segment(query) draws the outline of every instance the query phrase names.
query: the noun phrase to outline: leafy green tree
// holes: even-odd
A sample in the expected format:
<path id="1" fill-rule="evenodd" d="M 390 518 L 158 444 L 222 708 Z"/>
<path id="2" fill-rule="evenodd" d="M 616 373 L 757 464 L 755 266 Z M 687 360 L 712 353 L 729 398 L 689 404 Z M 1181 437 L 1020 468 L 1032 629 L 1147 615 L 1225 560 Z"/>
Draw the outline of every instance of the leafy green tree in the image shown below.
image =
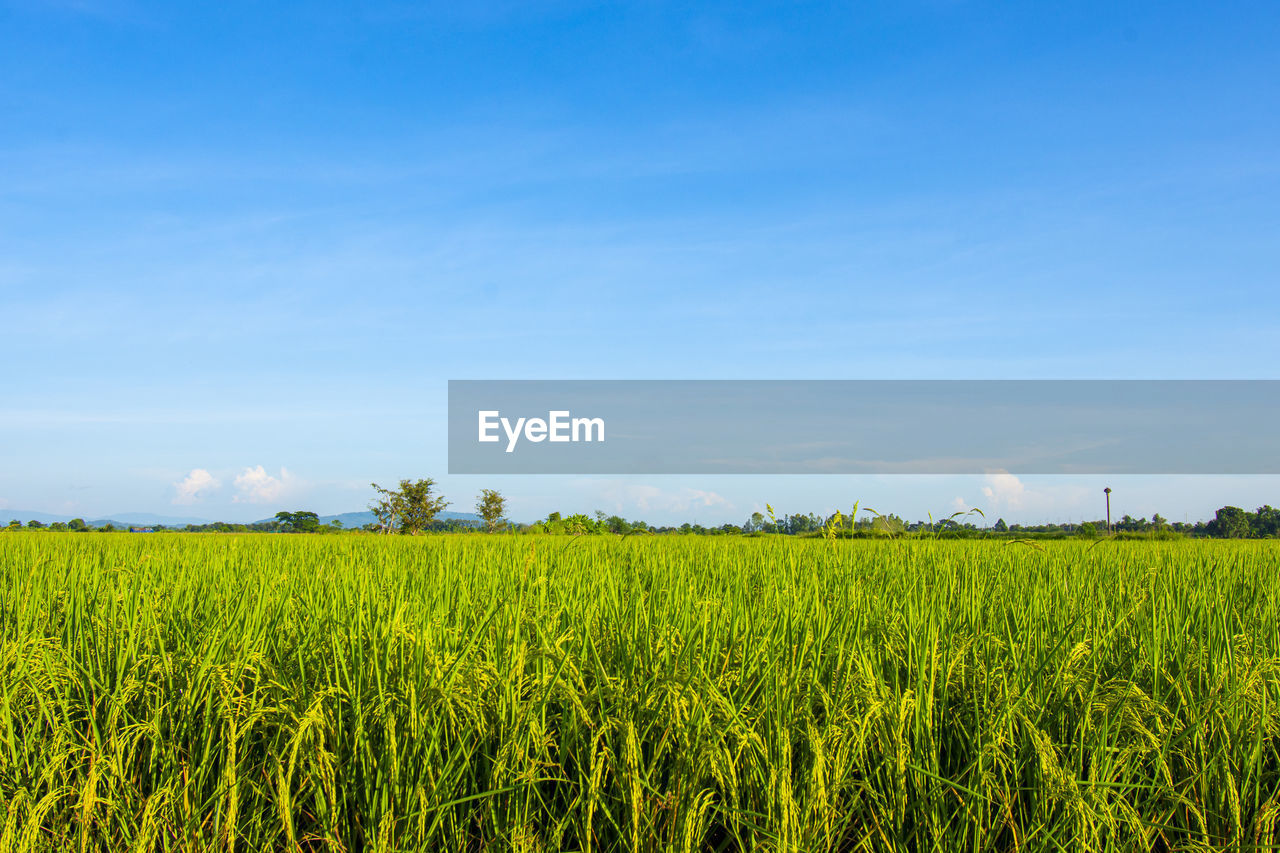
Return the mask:
<path id="1" fill-rule="evenodd" d="M 1078 527 L 1076 532 L 1078 536 L 1086 538 L 1096 538 L 1098 534 L 1096 525 L 1091 522 L 1084 522 Z"/>
<path id="2" fill-rule="evenodd" d="M 1145 518 L 1135 518 L 1128 514 L 1124 514 L 1118 523 L 1114 524 L 1115 530 L 1122 532 L 1143 532 L 1148 528 L 1149 524 Z"/>
<path id="3" fill-rule="evenodd" d="M 41 529 L 46 527 L 45 523 L 33 519 L 28 521 L 27 526 L 30 529 Z"/>
<path id="4" fill-rule="evenodd" d="M 383 530 L 388 533 L 395 530 L 415 536 L 433 522 L 437 514 L 450 504 L 445 498 L 433 494 L 435 483 L 431 477 L 414 481 L 402 478 L 397 489 L 386 489 L 375 483 L 371 484 L 379 496 L 369 507 L 379 519 Z"/>
<path id="5" fill-rule="evenodd" d="M 1251 525 L 1254 535 L 1261 537 L 1273 537 L 1280 536 L 1280 509 L 1265 505 L 1257 509 Z"/>
<path id="6" fill-rule="evenodd" d="M 306 511 L 287 512 L 283 511 L 276 513 L 275 520 L 276 527 L 284 532 L 299 533 L 309 533 L 316 532 L 320 527 L 318 515 L 314 512 Z"/>
<path id="7" fill-rule="evenodd" d="M 594 534 L 600 532 L 600 525 L 596 520 L 581 513 L 576 513 L 563 519 L 562 523 L 563 527 L 563 532 L 574 535 Z"/>
<path id="8" fill-rule="evenodd" d="M 397 491 L 381 487 L 376 483 L 371 484 L 377 495 L 368 507 L 378 520 L 377 528 L 384 534 L 390 534 L 396 530 L 399 522 L 400 497 Z"/>
<path id="9" fill-rule="evenodd" d="M 506 510 L 507 501 L 497 490 L 489 489 L 482 489 L 481 493 L 477 500 L 476 507 L 477 513 L 485 523 L 486 529 L 490 532 L 496 531 L 501 523 Z"/>
<path id="10" fill-rule="evenodd" d="M 1207 530 L 1209 535 L 1220 538 L 1248 538 L 1251 534 L 1251 528 L 1249 514 L 1241 508 L 1232 506 L 1227 506 L 1219 509 L 1215 512 L 1215 518 L 1207 524 Z"/>
<path id="11" fill-rule="evenodd" d="M 1003 518 L 999 518 L 993 527 L 993 531 L 1002 533 L 1008 531 L 1008 526 Z"/>
<path id="12" fill-rule="evenodd" d="M 85 521 L 81 518 L 74 518 L 66 525 L 70 531 L 83 532 L 89 529 L 89 528 Z"/>
<path id="13" fill-rule="evenodd" d="M 8 523 L 8 528 L 13 529 L 21 529 L 22 525 L 21 521 L 17 519 L 11 519 Z"/>

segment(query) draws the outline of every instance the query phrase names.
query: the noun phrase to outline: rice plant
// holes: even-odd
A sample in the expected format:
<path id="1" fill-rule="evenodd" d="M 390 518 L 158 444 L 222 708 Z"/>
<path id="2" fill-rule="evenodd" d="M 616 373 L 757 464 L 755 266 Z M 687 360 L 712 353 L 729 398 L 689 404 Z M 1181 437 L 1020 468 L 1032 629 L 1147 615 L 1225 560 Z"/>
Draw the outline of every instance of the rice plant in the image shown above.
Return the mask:
<path id="1" fill-rule="evenodd" d="M 763 538 L 353 537 L 55 534 L 0 535 L 0 851 L 842 850 L 1153 850 L 1266 849 L 1280 843 L 1280 552 L 1269 542 L 1051 542 L 1036 550 L 990 542 Z"/>

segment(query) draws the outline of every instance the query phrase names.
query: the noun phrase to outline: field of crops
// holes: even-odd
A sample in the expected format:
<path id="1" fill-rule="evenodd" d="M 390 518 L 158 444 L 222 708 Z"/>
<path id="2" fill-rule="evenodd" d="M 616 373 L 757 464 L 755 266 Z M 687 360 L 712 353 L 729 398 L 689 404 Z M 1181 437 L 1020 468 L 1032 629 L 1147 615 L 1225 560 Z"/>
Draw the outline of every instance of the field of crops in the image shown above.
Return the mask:
<path id="1" fill-rule="evenodd" d="M 1280 551 L 1274 543 L 1183 542 L 1023 543 L 648 537 L 454 536 L 394 537 L 47 534 L 0 534 L 0 850 L 1168 850 L 1280 844 Z"/>

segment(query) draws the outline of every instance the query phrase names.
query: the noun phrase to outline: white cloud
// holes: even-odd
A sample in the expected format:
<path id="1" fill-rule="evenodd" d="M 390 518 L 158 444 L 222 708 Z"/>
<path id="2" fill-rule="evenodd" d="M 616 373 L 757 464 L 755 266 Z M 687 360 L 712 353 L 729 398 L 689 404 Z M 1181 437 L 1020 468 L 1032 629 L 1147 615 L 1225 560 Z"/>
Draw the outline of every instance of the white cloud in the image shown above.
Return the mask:
<path id="1" fill-rule="evenodd" d="M 1025 485 L 1017 476 L 1004 472 L 988 473 L 985 478 L 987 484 L 982 487 L 982 493 L 991 503 L 994 508 L 1022 509 L 1029 494 Z"/>
<path id="2" fill-rule="evenodd" d="M 979 504 L 984 511 L 991 513 L 993 518 L 1001 514 L 1027 522 L 1061 521 L 1079 518 L 1095 518 L 1101 486 L 1085 485 L 1077 480 L 1054 476 L 1034 478 L 1030 485 L 1018 477 L 1003 471 L 994 471 L 984 476 Z"/>
<path id="3" fill-rule="evenodd" d="M 285 468 L 281 467 L 279 478 L 268 474 L 262 465 L 247 467 L 233 481 L 238 493 L 232 498 L 235 503 L 268 503 L 279 499 L 292 488 L 294 478 Z"/>
<path id="4" fill-rule="evenodd" d="M 172 500 L 172 504 L 187 505 L 195 503 L 220 487 L 220 482 L 208 470 L 196 468 L 192 470 L 181 482 L 173 484 L 176 492 Z"/>

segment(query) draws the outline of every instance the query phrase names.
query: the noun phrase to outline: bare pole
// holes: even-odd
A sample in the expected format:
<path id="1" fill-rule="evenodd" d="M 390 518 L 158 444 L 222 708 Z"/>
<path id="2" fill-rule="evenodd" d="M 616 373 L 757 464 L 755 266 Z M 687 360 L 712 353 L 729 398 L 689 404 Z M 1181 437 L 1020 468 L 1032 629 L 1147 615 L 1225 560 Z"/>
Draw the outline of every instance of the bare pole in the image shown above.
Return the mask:
<path id="1" fill-rule="evenodd" d="M 1111 534 L 1111 528 L 1110 505 L 1109 501 L 1110 497 L 1111 489 L 1110 487 L 1105 487 L 1104 492 L 1106 496 L 1106 521 L 1108 534 Z"/>

